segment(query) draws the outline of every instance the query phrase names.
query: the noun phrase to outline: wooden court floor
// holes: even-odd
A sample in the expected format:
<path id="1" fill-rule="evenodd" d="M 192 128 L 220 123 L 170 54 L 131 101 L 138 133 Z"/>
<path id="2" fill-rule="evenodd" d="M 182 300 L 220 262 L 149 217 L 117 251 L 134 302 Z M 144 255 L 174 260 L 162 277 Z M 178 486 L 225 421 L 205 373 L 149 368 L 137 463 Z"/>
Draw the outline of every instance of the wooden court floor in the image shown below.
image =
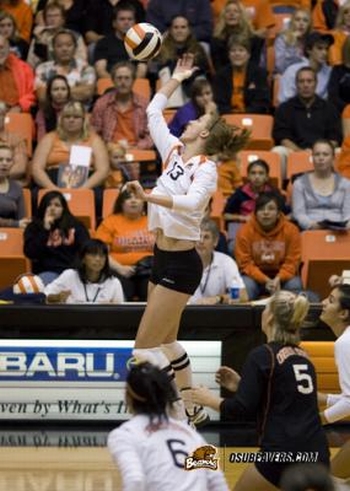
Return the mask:
<path id="1" fill-rule="evenodd" d="M 14 446 L 0 448 L 0 491 L 121 491 L 121 482 L 120 477 L 110 458 L 106 447 L 31 447 Z M 220 461 L 231 489 L 247 464 L 230 464 L 227 457 L 231 452 L 254 451 L 257 448 L 247 447 L 228 447 L 219 449 Z M 336 453 L 338 449 L 332 449 L 332 454 Z"/>

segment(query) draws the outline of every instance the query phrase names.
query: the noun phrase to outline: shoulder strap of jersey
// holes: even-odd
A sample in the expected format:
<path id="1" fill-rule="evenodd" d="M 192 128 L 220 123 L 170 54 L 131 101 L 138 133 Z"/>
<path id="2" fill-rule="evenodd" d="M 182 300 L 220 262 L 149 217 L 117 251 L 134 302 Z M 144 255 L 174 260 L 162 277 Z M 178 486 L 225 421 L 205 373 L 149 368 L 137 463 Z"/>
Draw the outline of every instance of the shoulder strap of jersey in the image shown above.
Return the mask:
<path id="1" fill-rule="evenodd" d="M 271 363 L 269 375 L 268 380 L 266 398 L 265 406 L 262 417 L 260 428 L 259 441 L 260 446 L 262 438 L 263 437 L 266 424 L 267 417 L 269 410 L 271 402 L 271 393 L 272 381 L 275 368 L 276 358 L 275 360 L 275 355 L 273 350 L 269 344 L 265 344 L 265 346 L 269 352 L 271 357 Z"/>

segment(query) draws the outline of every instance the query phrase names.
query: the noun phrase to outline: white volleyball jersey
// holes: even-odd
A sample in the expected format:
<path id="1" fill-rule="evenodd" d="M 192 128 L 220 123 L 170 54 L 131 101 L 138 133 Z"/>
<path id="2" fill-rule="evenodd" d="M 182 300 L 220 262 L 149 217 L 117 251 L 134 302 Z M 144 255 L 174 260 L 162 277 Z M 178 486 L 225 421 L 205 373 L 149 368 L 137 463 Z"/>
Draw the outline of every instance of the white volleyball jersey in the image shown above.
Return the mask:
<path id="1" fill-rule="evenodd" d="M 159 425 L 150 425 L 150 418 L 145 415 L 137 415 L 111 432 L 108 437 L 108 448 L 122 475 L 123 491 L 175 491 L 228 491 L 228 487 L 222 472 L 218 469 L 214 470 L 203 468 L 184 470 L 185 459 L 191 455 L 197 449 L 208 445 L 198 433 L 183 422 L 172 419 Z"/>
<path id="2" fill-rule="evenodd" d="M 150 132 L 153 140 L 161 156 L 163 163 L 163 171 L 157 182 L 156 187 L 152 190 L 152 194 L 172 196 L 174 206 L 170 209 L 149 203 L 148 208 L 148 219 L 150 231 L 160 227 L 166 236 L 179 239 L 200 240 L 200 224 L 206 207 L 217 186 L 217 169 L 215 163 L 204 156 L 200 155 L 194 157 L 185 163 L 182 158 L 183 145 L 180 140 L 171 134 L 162 115 L 162 111 L 166 104 L 167 98 L 161 94 L 157 94 L 153 99 L 147 109 Z"/>

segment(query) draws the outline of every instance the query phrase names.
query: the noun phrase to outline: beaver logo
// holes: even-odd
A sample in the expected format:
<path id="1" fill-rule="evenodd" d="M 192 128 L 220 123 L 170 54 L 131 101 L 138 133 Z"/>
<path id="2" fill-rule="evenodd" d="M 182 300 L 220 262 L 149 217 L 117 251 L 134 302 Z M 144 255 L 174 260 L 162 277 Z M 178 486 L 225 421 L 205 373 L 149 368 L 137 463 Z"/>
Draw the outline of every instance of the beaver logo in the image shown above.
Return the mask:
<path id="1" fill-rule="evenodd" d="M 191 470 L 201 468 L 205 468 L 213 470 L 218 470 L 218 460 L 220 459 L 215 458 L 217 451 L 216 447 L 209 445 L 205 445 L 198 448 L 192 453 L 192 455 L 186 458 L 184 468 L 186 470 Z"/>

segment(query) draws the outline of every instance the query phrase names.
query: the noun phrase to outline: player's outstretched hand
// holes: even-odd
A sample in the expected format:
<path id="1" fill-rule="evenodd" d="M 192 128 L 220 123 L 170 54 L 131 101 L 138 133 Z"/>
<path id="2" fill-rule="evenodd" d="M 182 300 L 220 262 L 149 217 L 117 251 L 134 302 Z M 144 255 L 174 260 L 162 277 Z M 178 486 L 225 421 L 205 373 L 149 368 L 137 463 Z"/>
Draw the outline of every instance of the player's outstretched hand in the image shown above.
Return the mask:
<path id="1" fill-rule="evenodd" d="M 175 79 L 180 83 L 186 79 L 190 78 L 194 72 L 199 68 L 193 65 L 194 61 L 194 55 L 191 53 L 185 53 L 182 57 L 178 59 L 177 64 L 171 77 Z"/>
<path id="2" fill-rule="evenodd" d="M 221 366 L 217 371 L 215 375 L 215 379 L 218 384 L 222 387 L 232 392 L 236 391 L 241 378 L 239 374 L 231 368 L 226 366 Z"/>
<path id="3" fill-rule="evenodd" d="M 185 403 L 189 402 L 197 405 L 209 407 L 216 410 L 219 410 L 222 399 L 218 397 L 208 388 L 203 386 L 193 388 L 184 390 L 181 391 L 181 395 Z"/>

